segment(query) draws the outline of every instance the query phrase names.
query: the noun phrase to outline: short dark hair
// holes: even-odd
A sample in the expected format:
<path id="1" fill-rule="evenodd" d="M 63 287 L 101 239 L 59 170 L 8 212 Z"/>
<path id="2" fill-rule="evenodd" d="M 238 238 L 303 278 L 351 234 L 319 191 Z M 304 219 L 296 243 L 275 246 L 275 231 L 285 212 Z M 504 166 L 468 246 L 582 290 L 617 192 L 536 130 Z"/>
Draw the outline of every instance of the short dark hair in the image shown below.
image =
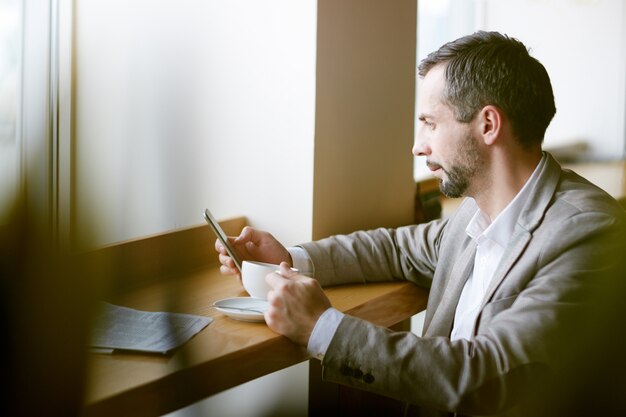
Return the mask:
<path id="1" fill-rule="evenodd" d="M 546 130 L 556 111 L 552 87 L 546 69 L 538 60 L 531 56 L 522 42 L 497 32 L 480 31 L 445 44 L 422 60 L 418 68 L 420 77 L 424 77 L 437 64 L 445 64 L 445 86 L 443 98 L 452 108 L 458 122 L 469 123 L 485 105 L 494 105 L 504 111 L 511 122 L 513 133 L 521 145 L 527 148 L 542 143 Z"/>

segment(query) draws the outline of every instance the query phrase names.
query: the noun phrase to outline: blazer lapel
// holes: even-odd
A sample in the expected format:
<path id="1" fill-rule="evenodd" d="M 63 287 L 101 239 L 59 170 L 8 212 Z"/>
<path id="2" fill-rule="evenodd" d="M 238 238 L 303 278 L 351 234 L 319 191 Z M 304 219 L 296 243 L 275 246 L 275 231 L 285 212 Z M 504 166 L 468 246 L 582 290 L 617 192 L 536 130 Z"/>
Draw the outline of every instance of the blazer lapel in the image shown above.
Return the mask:
<path id="1" fill-rule="evenodd" d="M 455 263 L 449 275 L 451 278 L 448 282 L 443 296 L 434 313 L 430 322 L 425 325 L 424 332 L 424 336 L 449 336 L 451 332 L 453 322 L 457 304 L 464 286 L 471 273 L 472 273 L 476 249 L 475 241 L 471 241 L 461 254 Z"/>
<path id="2" fill-rule="evenodd" d="M 493 296 L 511 268 L 520 257 L 527 246 L 532 236 L 533 231 L 540 223 L 551 201 L 559 181 L 561 173 L 561 167 L 558 163 L 548 152 L 545 164 L 533 191 L 519 217 L 517 223 L 516 231 L 510 242 L 490 283 L 485 296 L 482 301 L 480 311 Z"/>

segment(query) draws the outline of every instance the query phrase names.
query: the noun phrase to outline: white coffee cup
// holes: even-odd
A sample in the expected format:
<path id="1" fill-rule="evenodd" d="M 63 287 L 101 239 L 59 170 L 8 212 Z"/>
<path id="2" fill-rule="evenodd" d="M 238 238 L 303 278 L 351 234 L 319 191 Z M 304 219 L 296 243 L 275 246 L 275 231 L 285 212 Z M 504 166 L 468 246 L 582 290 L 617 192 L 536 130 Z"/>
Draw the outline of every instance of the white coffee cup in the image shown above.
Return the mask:
<path id="1" fill-rule="evenodd" d="M 267 294 L 271 288 L 266 282 L 265 277 L 269 274 L 280 270 L 280 266 L 278 265 L 254 261 L 243 261 L 242 266 L 242 281 L 244 289 L 246 290 L 251 297 L 259 299 L 267 299 Z"/>

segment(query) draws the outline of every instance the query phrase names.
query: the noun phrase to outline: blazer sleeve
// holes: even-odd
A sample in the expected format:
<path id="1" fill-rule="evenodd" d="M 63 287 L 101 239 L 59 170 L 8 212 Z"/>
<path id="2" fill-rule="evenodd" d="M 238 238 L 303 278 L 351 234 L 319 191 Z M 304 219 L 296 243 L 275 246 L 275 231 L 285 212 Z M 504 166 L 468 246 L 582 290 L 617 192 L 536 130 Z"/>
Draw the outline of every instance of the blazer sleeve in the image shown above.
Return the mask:
<path id="1" fill-rule="evenodd" d="M 409 332 L 394 332 L 353 317 L 345 316 L 338 328 L 322 361 L 324 379 L 376 392 L 427 407 L 470 414 L 488 414 L 503 411 L 527 393 L 539 388 L 555 370 L 578 365 L 576 348 L 581 346 L 580 335 L 591 322 L 589 318 L 606 299 L 607 288 L 616 288 L 616 268 L 624 256 L 624 227 L 617 227 L 616 218 L 598 213 L 580 213 L 560 221 L 557 234 L 553 232 L 532 239 L 524 259 L 509 272 L 511 278 L 493 301 L 485 306 L 479 317 L 475 335 L 469 340 L 452 341 L 447 337 L 419 337 Z M 436 256 L 415 259 L 408 255 L 390 261 L 389 276 L 409 270 L 412 262 L 416 262 L 427 272 Z M 399 244 L 401 253 L 407 248 Z"/>
<path id="2" fill-rule="evenodd" d="M 429 223 L 402 227 L 395 229 L 382 228 L 366 231 L 360 231 L 345 235 L 339 235 L 300 245 L 310 255 L 315 271 L 315 277 L 323 286 L 399 280 L 409 280 L 421 286 L 429 288 L 438 259 L 440 249 L 448 224 L 448 220 L 437 220 Z"/>

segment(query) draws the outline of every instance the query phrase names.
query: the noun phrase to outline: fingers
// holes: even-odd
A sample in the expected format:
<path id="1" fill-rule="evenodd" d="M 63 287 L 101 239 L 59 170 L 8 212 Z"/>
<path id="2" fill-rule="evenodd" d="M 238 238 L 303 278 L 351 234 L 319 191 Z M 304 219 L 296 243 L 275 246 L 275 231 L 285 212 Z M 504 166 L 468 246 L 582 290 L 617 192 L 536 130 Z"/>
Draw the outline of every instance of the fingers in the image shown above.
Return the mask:
<path id="1" fill-rule="evenodd" d="M 224 265 L 220 265 L 220 273 L 224 275 L 236 275 L 240 282 L 242 281 L 241 275 L 238 269 L 234 268 L 230 268 Z"/>
<path id="2" fill-rule="evenodd" d="M 234 244 L 246 244 L 250 242 L 253 244 L 258 244 L 261 238 L 260 233 L 251 227 L 246 225 L 242 230 L 239 236 L 234 239 Z"/>
<path id="3" fill-rule="evenodd" d="M 266 234 L 246 225 L 242 230 L 239 236 L 228 239 L 234 248 L 235 246 L 243 259 L 256 259 L 258 254 L 255 251 L 256 246 L 262 239 L 262 235 Z"/>
<path id="4" fill-rule="evenodd" d="M 226 251 L 223 245 L 219 239 L 217 239 L 216 238 L 214 246 L 217 252 L 225 254 L 226 252 Z"/>
<path id="5" fill-rule="evenodd" d="M 227 253 L 226 249 L 222 243 L 219 239 L 216 239 L 214 246 L 216 251 L 221 254 L 226 255 L 227 255 Z M 229 243 L 232 244 L 234 243 L 235 239 L 236 238 L 231 237 L 227 237 Z"/>
<path id="6" fill-rule="evenodd" d="M 241 273 L 236 267 L 231 257 L 227 255 L 220 254 L 219 255 L 219 260 L 221 264 L 220 268 L 220 272 L 224 275 L 236 275 L 241 282 Z"/>
<path id="7" fill-rule="evenodd" d="M 275 290 L 279 288 L 281 286 L 285 284 L 286 278 L 281 275 L 278 271 L 277 271 L 267 275 L 265 278 L 266 282 Z"/>
<path id="8" fill-rule="evenodd" d="M 282 285 L 290 281 L 298 281 L 309 278 L 305 276 L 299 274 L 299 271 L 290 267 L 288 263 L 283 261 L 281 262 L 277 271 L 271 273 L 266 276 L 266 281 L 271 285 Z"/>
<path id="9" fill-rule="evenodd" d="M 217 239 L 215 243 L 215 248 L 218 253 L 218 258 L 221 265 L 220 268 L 220 272 L 225 275 L 237 275 L 241 282 L 241 274 L 236 266 L 234 261 L 227 252 L 223 244 Z M 228 237 L 229 241 L 231 242 L 235 239 Z"/>
<path id="10" fill-rule="evenodd" d="M 269 328 L 278 333 L 301 345 L 306 346 L 314 327 L 322 313 L 330 307 L 330 302 L 322 290 L 317 281 L 291 270 L 286 263 L 280 265 L 280 270 L 267 275 L 266 280 L 272 288 L 268 293 L 268 300 L 269 308 L 264 314 L 265 321 Z"/>
<path id="11" fill-rule="evenodd" d="M 306 284 L 304 285 L 311 284 L 307 281 L 316 282 L 314 279 L 300 274 L 297 270 L 293 270 L 286 262 L 281 262 L 279 270 L 269 274 L 265 277 L 266 281 L 272 288 L 272 292 L 279 292 L 290 291 L 289 287 L 295 285 Z"/>
<path id="12" fill-rule="evenodd" d="M 291 268 L 289 264 L 288 263 L 283 261 L 280 264 L 279 274 L 283 277 L 288 278 L 292 278 L 298 275 L 298 271 Z"/>
<path id="13" fill-rule="evenodd" d="M 264 319 L 269 328 L 277 333 L 284 334 L 284 328 L 283 330 L 284 322 L 283 317 L 287 315 L 286 308 L 283 302 L 283 300 L 271 291 L 268 295 L 268 302 L 270 307 L 264 313 Z"/>
<path id="14" fill-rule="evenodd" d="M 237 254 L 241 260 L 254 260 L 274 264 L 278 264 L 284 261 L 291 261 L 291 257 L 287 249 L 269 233 L 263 231 L 259 231 L 251 227 L 245 226 L 237 237 L 228 237 L 229 244 Z M 227 267 L 231 269 L 235 268 L 234 262 L 230 258 L 224 245 L 218 240 L 215 241 L 215 249 L 220 255 L 220 262 Z M 281 273 L 283 276 L 292 276 L 288 269 L 288 264 Z"/>
<path id="15" fill-rule="evenodd" d="M 232 269 L 236 269 L 236 266 L 233 259 L 228 255 L 225 255 L 221 253 L 219 255 L 219 260 L 222 265 L 228 268 Z"/>

